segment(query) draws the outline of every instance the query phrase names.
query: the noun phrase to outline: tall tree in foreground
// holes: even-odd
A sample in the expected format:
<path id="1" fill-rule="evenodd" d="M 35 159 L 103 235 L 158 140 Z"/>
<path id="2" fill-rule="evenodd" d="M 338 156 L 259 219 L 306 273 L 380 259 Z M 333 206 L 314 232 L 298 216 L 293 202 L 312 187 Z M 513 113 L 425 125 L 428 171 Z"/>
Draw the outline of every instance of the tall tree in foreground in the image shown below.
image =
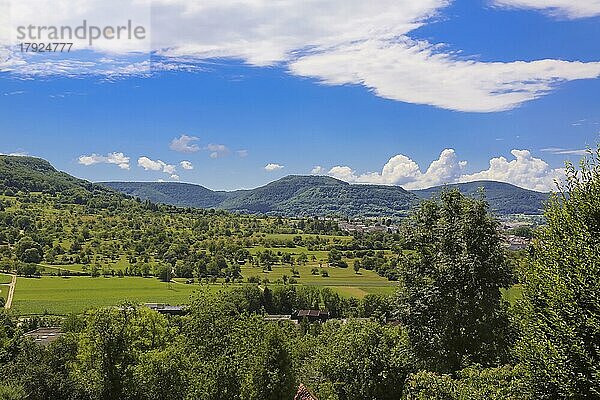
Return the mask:
<path id="1" fill-rule="evenodd" d="M 581 163 L 579 171 L 567 163 L 566 181 L 552 198 L 546 209 L 545 214 L 547 225 L 539 231 L 533 246 L 531 261 L 524 272 L 524 296 L 521 304 L 523 339 L 518 349 L 523 363 L 529 368 L 537 398 L 600 398 L 600 147 L 595 154 L 590 153 Z"/>
<path id="2" fill-rule="evenodd" d="M 452 373 L 471 363 L 478 363 L 484 366 L 498 365 L 507 356 L 509 327 L 505 304 L 501 298 L 500 288 L 507 287 L 511 282 L 511 273 L 502 244 L 497 222 L 488 212 L 488 206 L 484 200 L 467 198 L 455 190 L 442 193 L 440 201 L 425 201 L 414 214 L 412 220 L 414 236 L 415 254 L 407 260 L 402 271 L 401 287 L 398 294 L 399 317 L 407 329 L 410 341 L 417 360 L 417 367 L 441 373 Z"/>

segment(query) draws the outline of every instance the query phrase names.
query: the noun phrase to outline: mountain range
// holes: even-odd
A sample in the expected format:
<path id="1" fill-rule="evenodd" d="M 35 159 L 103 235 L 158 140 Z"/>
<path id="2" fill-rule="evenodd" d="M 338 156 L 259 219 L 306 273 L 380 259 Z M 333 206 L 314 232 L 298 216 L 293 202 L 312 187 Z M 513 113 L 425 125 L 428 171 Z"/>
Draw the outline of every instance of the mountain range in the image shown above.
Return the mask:
<path id="1" fill-rule="evenodd" d="M 56 170 L 48 161 L 39 158 L 1 155 L 0 160 L 0 192 L 20 190 L 30 191 L 59 192 L 82 198 L 94 193 L 118 192 L 154 202 L 186 207 L 213 208 L 243 213 L 290 216 L 317 216 L 336 215 L 352 217 L 403 217 L 423 199 L 438 197 L 443 190 L 455 188 L 469 196 L 476 196 L 482 189 L 492 211 L 500 215 L 511 214 L 540 214 L 548 194 L 525 189 L 506 183 L 491 181 L 481 181 L 440 186 L 421 190 L 408 191 L 398 186 L 368 185 L 350 184 L 328 176 L 306 176 L 290 175 L 255 189 L 230 191 L 214 191 L 200 185 L 170 182 L 108 182 L 92 183 Z"/>
<path id="2" fill-rule="evenodd" d="M 360 217 L 405 216 L 420 200 L 438 197 L 444 189 L 457 189 L 467 196 L 477 196 L 482 189 L 492 211 L 500 215 L 513 214 L 540 214 L 549 194 L 524 189 L 507 183 L 492 181 L 480 181 L 439 186 L 427 189 L 408 191 L 398 186 L 350 184 L 328 176 L 306 176 L 290 175 L 255 189 L 231 191 L 214 191 L 199 185 L 169 182 L 101 182 L 100 184 L 129 195 L 156 202 L 188 207 L 215 208 L 236 212 L 273 215 L 314 216 L 337 215 Z"/>

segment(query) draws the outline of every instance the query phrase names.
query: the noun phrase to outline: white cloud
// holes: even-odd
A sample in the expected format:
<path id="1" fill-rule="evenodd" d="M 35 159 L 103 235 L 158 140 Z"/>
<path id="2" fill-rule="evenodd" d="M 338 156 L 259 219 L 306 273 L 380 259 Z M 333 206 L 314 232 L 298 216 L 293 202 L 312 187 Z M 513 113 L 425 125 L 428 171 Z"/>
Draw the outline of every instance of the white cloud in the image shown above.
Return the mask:
<path id="1" fill-rule="evenodd" d="M 494 0 L 493 4 L 498 6 L 525 9 L 531 9 L 543 11 L 556 16 L 562 16 L 573 19 L 577 18 L 592 17 L 600 15 L 600 0 Z"/>
<path id="2" fill-rule="evenodd" d="M 440 52 L 440 48 L 427 42 L 418 42 L 405 38 L 396 41 L 372 40 L 338 46 L 327 51 L 303 56 L 290 63 L 290 69 L 294 74 L 314 77 L 323 83 L 332 85 L 357 84 L 366 86 L 382 97 L 410 103 L 425 104 L 452 110 L 474 112 L 492 112 L 512 109 L 527 101 L 533 100 L 549 93 L 561 82 L 580 79 L 597 78 L 600 74 L 600 62 L 588 63 L 553 60 L 502 62 L 484 62 L 464 59 L 455 54 Z"/>
<path id="3" fill-rule="evenodd" d="M 189 161 L 185 160 L 180 162 L 180 166 L 185 170 L 193 170 L 194 168 L 193 164 Z"/>
<path id="4" fill-rule="evenodd" d="M 138 158 L 137 164 L 145 170 L 148 171 L 148 170 L 155 171 L 160 171 L 171 175 L 175 173 L 176 169 L 175 165 L 168 164 L 160 160 L 156 160 L 156 161 L 144 156 Z"/>
<path id="5" fill-rule="evenodd" d="M 541 191 L 548 191 L 554 189 L 554 180 L 559 178 L 565 173 L 562 168 L 553 169 L 543 160 L 533 157 L 528 150 L 512 150 L 511 154 L 516 158 L 510 161 L 503 157 L 490 159 L 489 169 L 470 174 L 465 173 L 467 161 L 459 161 L 454 149 L 445 149 L 441 153 L 439 158 L 431 163 L 424 174 L 417 163 L 405 155 L 400 154 L 393 157 L 384 165 L 381 172 L 370 172 L 359 174 L 349 166 L 337 166 L 330 169 L 327 175 L 352 183 L 395 185 L 400 185 L 406 189 L 419 189 L 439 185 L 480 180 L 492 180 L 510 183 L 524 188 Z"/>
<path id="6" fill-rule="evenodd" d="M 551 168 L 546 162 L 541 159 L 532 156 L 529 150 L 511 150 L 511 153 L 515 158 L 509 161 L 504 157 L 491 158 L 488 169 L 473 174 L 461 176 L 460 181 L 465 182 L 477 180 L 492 180 L 510 183 L 525 188 L 540 191 L 547 191 L 553 189 L 555 180 L 561 178 L 564 174 L 564 169 L 560 168 L 556 169 Z"/>
<path id="7" fill-rule="evenodd" d="M 187 153 L 191 153 L 198 152 L 201 148 L 196 144 L 194 142 L 198 141 L 198 138 L 194 136 L 190 136 L 183 134 L 178 138 L 174 138 L 169 145 L 170 149 L 178 152 Z"/>
<path id="8" fill-rule="evenodd" d="M 282 66 L 295 75 L 315 78 L 323 83 L 332 85 L 353 84 L 362 85 L 384 98 L 460 111 L 487 112 L 507 110 L 550 93 L 562 82 L 596 78 L 600 75 L 600 63 L 554 60 L 494 62 L 477 60 L 459 51 L 453 52 L 438 44 L 415 40 L 410 36 L 414 30 L 434 21 L 451 0 L 331 0 L 283 1 L 261 0 L 205 0 L 198 2 L 183 0 L 153 0 L 152 5 L 152 63 L 148 57 L 135 58 L 116 42 L 105 41 L 102 48 L 111 54 L 96 59 L 88 54 L 80 60 L 75 53 L 66 61 L 10 53 L 0 61 L 0 71 L 28 75 L 74 75 L 92 72 L 111 77 L 135 75 L 150 76 L 154 71 L 183 69 L 188 70 L 202 69 L 202 61 L 213 58 L 241 60 L 253 66 Z M 100 12 L 107 7 L 102 0 L 88 0 L 73 8 L 68 0 L 40 0 L 36 10 L 21 1 L 13 0 L 13 21 L 27 20 L 34 16 L 39 19 L 38 9 L 53 9 L 61 11 L 48 16 L 54 26 L 79 20 L 85 14 L 92 21 L 105 15 Z M 563 10 L 569 15 L 597 15 L 598 0 L 494 0 L 497 5 Z M 126 15 L 147 12 L 144 0 L 130 3 L 133 10 Z M 192 144 L 177 151 L 191 152 L 200 150 Z M 211 156 L 218 157 L 220 152 L 211 151 Z"/>
<path id="9" fill-rule="evenodd" d="M 551 147 L 547 148 L 540 149 L 540 151 L 545 152 L 546 152 L 557 155 L 574 155 L 583 156 L 588 154 L 588 150 L 584 149 L 567 149 L 554 147 Z"/>
<path id="10" fill-rule="evenodd" d="M 81 155 L 78 159 L 78 163 L 87 166 L 103 163 L 108 164 L 116 164 L 119 168 L 129 170 L 130 168 L 129 162 L 130 158 L 126 156 L 121 152 L 112 152 L 105 156 L 99 155 L 94 153 L 90 155 Z"/>
<path id="11" fill-rule="evenodd" d="M 274 163 L 269 163 L 263 168 L 267 171 L 270 172 L 280 170 L 284 168 L 284 166 Z"/>
<path id="12" fill-rule="evenodd" d="M 318 165 L 316 166 L 314 166 L 311 171 L 311 174 L 320 175 L 318 174 L 322 174 L 326 171 L 325 170 L 322 166 Z"/>
<path id="13" fill-rule="evenodd" d="M 244 158 L 248 156 L 248 150 L 243 149 L 241 150 L 236 151 L 236 153 L 240 158 Z"/>
<path id="14" fill-rule="evenodd" d="M 180 179 L 179 175 L 175 174 L 173 174 L 169 177 L 174 180 L 179 181 Z"/>
<path id="15" fill-rule="evenodd" d="M 229 150 L 225 145 L 221 144 L 208 144 L 204 149 L 209 151 L 210 153 L 210 157 L 214 159 L 222 157 L 228 154 Z"/>
<path id="16" fill-rule="evenodd" d="M 440 155 L 439 159 L 432 162 L 425 173 L 421 172 L 419 165 L 414 161 L 405 155 L 399 154 L 389 159 L 380 172 L 370 172 L 359 175 L 349 167 L 345 166 L 337 166 L 332 168 L 328 173 L 329 175 L 348 182 L 376 184 L 391 185 L 401 185 L 407 189 L 420 188 L 455 182 L 459 178 L 467 162 L 458 161 L 454 149 L 445 149 Z"/>

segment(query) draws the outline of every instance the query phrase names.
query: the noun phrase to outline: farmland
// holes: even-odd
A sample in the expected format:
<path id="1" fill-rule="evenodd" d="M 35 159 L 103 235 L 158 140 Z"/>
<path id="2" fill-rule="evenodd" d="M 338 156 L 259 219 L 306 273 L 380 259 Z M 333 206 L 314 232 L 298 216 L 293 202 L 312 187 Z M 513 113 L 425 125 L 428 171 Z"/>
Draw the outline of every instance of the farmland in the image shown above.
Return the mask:
<path id="1" fill-rule="evenodd" d="M 63 277 L 51 277 L 45 276 L 40 278 L 18 278 L 13 305 L 15 312 L 19 314 L 53 314 L 62 315 L 80 312 L 88 308 L 115 305 L 123 301 L 129 301 L 137 303 L 152 302 L 160 302 L 177 304 L 186 303 L 195 288 L 189 285 L 164 283 L 152 278 L 127 277 L 119 278 Z M 212 288 L 216 292 L 219 287 L 215 284 Z"/>
<path id="2" fill-rule="evenodd" d="M 82 276 L 62 277 L 44 275 L 38 278 L 18 278 L 12 310 L 19 315 L 40 314 L 48 314 L 63 315 L 80 312 L 88 308 L 115 305 L 123 301 L 130 301 L 135 303 L 154 302 L 174 304 L 183 304 L 188 302 L 191 295 L 197 290 L 219 291 L 242 285 L 241 283 L 225 284 L 222 278 L 211 284 L 185 284 L 186 278 L 176 278 L 169 284 L 152 277 L 98 277 Z M 368 293 L 386 295 L 391 294 L 395 289 L 395 284 L 379 276 L 373 271 L 363 271 L 357 274 L 350 268 L 338 268 L 324 267 L 328 271 L 329 277 L 311 273 L 312 265 L 297 267 L 300 276 L 296 278 L 299 285 L 329 287 L 342 296 L 362 298 Z M 271 287 L 278 285 L 284 275 L 292 276 L 289 269 L 281 266 L 275 266 L 270 272 L 253 267 L 242 267 L 241 272 L 245 281 L 250 277 L 259 277 L 261 281 L 266 278 L 272 283 Z"/>

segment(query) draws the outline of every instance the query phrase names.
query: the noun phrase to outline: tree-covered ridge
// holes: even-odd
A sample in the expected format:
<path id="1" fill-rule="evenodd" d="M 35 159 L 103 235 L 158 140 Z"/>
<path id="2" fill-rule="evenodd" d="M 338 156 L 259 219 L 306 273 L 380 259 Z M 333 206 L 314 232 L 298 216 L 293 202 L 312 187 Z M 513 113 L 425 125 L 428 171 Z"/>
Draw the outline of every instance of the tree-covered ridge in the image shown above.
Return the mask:
<path id="1" fill-rule="evenodd" d="M 101 186 L 74 177 L 66 173 L 58 171 L 47 161 L 39 158 L 18 156 L 12 156 L 0 155 L 0 192 L 10 191 L 11 192 L 16 192 L 20 190 L 27 192 L 62 193 L 67 192 L 71 194 L 79 192 L 113 192 Z"/>
<path id="2" fill-rule="evenodd" d="M 439 197 L 444 190 L 455 189 L 470 197 L 476 197 L 480 195 L 481 188 L 483 189 L 486 199 L 492 211 L 500 215 L 513 214 L 524 214 L 537 215 L 542 213 L 545 204 L 549 198 L 549 194 L 525 189 L 504 182 L 488 181 L 477 181 L 465 183 L 453 184 L 411 191 L 420 198 L 425 199 Z"/>
<path id="3" fill-rule="evenodd" d="M 250 190 L 241 190 L 229 192 L 213 191 L 198 185 L 171 183 L 133 182 L 105 182 L 101 184 L 126 194 L 160 203 L 202 208 L 215 208 L 244 213 L 289 216 L 320 216 L 335 215 L 357 217 L 405 216 L 416 200 L 415 196 L 399 187 L 370 185 L 352 185 L 334 178 L 322 176 L 287 176 L 264 186 Z"/>
<path id="4" fill-rule="evenodd" d="M 435 187 L 421 190 L 407 191 L 398 186 L 366 185 L 350 184 L 327 176 L 288 176 L 255 189 L 227 192 L 211 190 L 198 185 L 174 183 L 142 182 L 106 182 L 102 184 L 126 194 L 160 203 L 203 208 L 218 208 L 236 212 L 291 216 L 318 216 L 337 215 L 351 217 L 403 217 L 418 204 L 419 200 L 438 197 L 443 190 L 456 188 L 464 194 L 471 197 L 477 197 L 482 188 L 492 211 L 500 215 L 513 214 L 540 214 L 544 204 L 548 199 L 548 194 L 520 188 L 506 183 L 490 181 L 482 181 Z"/>

